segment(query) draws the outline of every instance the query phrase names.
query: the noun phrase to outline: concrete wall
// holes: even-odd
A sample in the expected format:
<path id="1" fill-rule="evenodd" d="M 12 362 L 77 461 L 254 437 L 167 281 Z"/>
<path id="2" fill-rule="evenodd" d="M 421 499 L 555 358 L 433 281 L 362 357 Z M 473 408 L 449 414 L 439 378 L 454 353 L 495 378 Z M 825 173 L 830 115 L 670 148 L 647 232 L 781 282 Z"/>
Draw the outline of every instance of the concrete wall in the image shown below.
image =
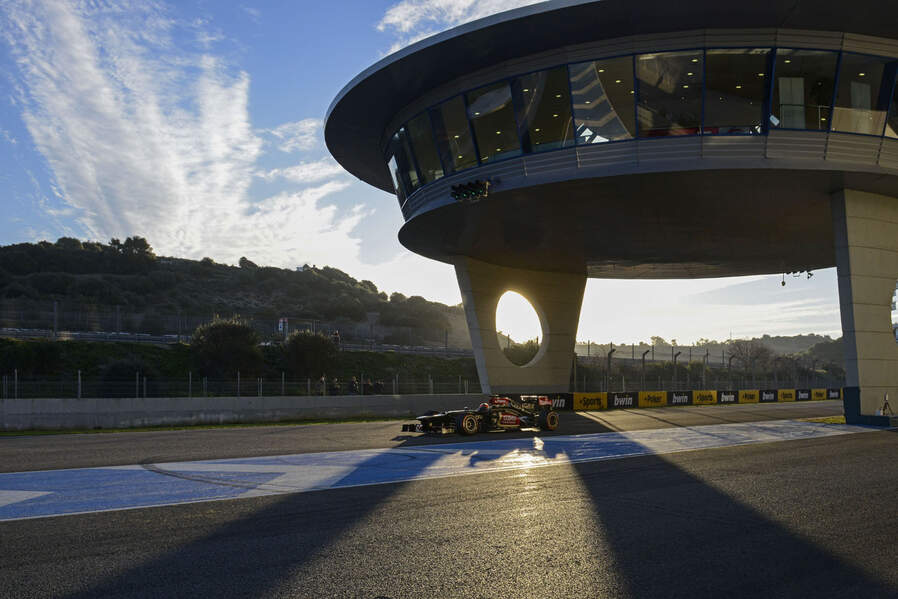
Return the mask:
<path id="1" fill-rule="evenodd" d="M 150 426 L 269 422 L 309 419 L 374 417 L 413 417 L 429 410 L 457 409 L 466 406 L 476 407 L 485 397 L 479 394 L 462 395 L 394 395 L 364 396 L 256 397 L 134 398 L 77 399 L 0 399 L 0 430 L 6 431 L 145 427 Z"/>

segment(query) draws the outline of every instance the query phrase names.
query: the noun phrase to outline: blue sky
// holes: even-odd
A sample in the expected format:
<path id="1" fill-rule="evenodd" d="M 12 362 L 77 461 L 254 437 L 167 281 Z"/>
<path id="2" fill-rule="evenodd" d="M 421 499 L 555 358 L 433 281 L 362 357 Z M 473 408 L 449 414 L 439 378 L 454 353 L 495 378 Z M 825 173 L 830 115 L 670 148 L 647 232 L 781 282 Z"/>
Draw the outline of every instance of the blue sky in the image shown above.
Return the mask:
<path id="1" fill-rule="evenodd" d="M 251 2 L 112 0 L 1 0 L 0 7 L 0 184 L 3 188 L 0 245 L 69 236 L 101 240 L 138 234 L 147 237 L 159 254 L 234 263 L 243 255 L 260 264 L 290 267 L 307 263 L 339 267 L 358 279 L 372 279 L 380 288 L 454 304 L 460 301 L 452 268 L 406 252 L 395 239 L 402 220 L 395 199 L 356 180 L 332 161 L 321 139 L 322 119 L 333 96 L 360 71 L 396 48 L 463 22 L 533 2 L 506 0 L 348 0 L 332 3 L 303 0 Z M 840 336 L 835 272 L 831 269 L 781 287 L 778 277 L 692 281 L 588 281 L 578 337 L 598 341 L 636 341 L 659 335 L 686 344 L 698 339 L 815 332 Z M 499 325 L 521 339 L 536 334 L 520 310 L 511 310 Z"/>

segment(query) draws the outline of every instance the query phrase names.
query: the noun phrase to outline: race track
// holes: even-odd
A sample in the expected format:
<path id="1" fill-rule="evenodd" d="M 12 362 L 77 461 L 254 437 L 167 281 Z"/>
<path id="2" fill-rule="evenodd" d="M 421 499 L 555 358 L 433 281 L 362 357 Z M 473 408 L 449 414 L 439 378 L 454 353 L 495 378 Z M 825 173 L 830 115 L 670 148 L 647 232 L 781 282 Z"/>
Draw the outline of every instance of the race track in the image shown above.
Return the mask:
<path id="1" fill-rule="evenodd" d="M 0 438 L 0 457 L 16 456 L 24 467 L 8 467 L 0 481 L 31 477 L 31 483 L 82 473 L 148 478 L 120 483 L 112 498 L 163 493 L 168 482 L 219 488 L 235 482 L 241 498 L 201 497 L 166 507 L 106 506 L 113 511 L 46 517 L 52 513 L 12 513 L 29 506 L 47 505 L 55 491 L 2 504 L 3 492 L 37 493 L 49 490 L 0 483 L 0 518 L 28 518 L 0 522 L 0 597 L 496 597 L 897 596 L 898 554 L 887 519 L 898 487 L 898 466 L 881 456 L 895 455 L 897 437 L 893 432 L 783 420 L 796 416 L 828 415 L 839 406 L 825 401 L 815 405 L 695 407 L 565 416 L 566 429 L 553 436 L 534 433 L 481 435 L 473 441 L 396 435 L 397 422 L 223 430 Z M 82 480 L 80 499 L 102 495 L 103 480 Z M 253 434 L 260 440 L 246 456 L 238 440 Z M 88 451 L 99 443 L 109 452 L 99 456 Z"/>

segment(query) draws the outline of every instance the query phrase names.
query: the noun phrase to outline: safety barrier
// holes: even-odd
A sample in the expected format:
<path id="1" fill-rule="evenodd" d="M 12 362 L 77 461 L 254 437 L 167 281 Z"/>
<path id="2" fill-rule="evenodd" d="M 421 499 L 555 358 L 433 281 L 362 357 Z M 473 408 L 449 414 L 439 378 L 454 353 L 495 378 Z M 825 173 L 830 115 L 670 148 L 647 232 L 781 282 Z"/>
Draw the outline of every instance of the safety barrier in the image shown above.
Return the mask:
<path id="1" fill-rule="evenodd" d="M 583 392 L 551 394 L 554 408 L 560 410 L 593 411 L 626 408 L 645 408 L 696 405 L 717 405 L 786 402 L 817 401 L 831 399 L 842 399 L 842 389 L 820 388 L 818 389 L 759 389 L 725 390 L 656 391 L 608 392 Z"/>

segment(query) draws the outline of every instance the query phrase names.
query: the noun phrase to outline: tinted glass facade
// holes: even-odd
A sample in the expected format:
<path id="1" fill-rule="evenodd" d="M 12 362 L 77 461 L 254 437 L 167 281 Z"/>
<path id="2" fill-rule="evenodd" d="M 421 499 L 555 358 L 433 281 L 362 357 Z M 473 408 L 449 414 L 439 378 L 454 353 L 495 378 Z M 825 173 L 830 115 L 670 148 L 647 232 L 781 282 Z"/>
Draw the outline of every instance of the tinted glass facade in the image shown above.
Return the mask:
<path id="1" fill-rule="evenodd" d="M 779 128 L 817 130 L 828 130 L 830 126 L 831 109 L 838 57 L 837 52 L 802 50 L 780 49 L 777 52 L 771 111 L 771 126 Z"/>
<path id="2" fill-rule="evenodd" d="M 833 111 L 833 130 L 838 131 L 871 135 L 881 135 L 883 130 L 892 92 L 894 77 L 894 61 L 888 59 L 856 54 L 844 53 L 840 63 L 837 94 Z M 889 82 L 883 76 L 887 70 L 892 72 Z"/>
<path id="3" fill-rule="evenodd" d="M 638 129 L 640 137 L 656 137 L 698 134 L 702 121 L 702 111 L 704 76 L 703 51 L 637 55 L 636 60 L 636 72 L 638 101 L 637 106 Z"/>
<path id="4" fill-rule="evenodd" d="M 497 159 L 521 155 L 521 149 L 509 83 L 500 83 L 483 87 L 466 94 L 467 112 L 472 127 L 481 164 Z"/>
<path id="5" fill-rule="evenodd" d="M 386 157 L 401 202 L 423 185 L 468 168 L 526 154 L 641 138 L 704 135 L 763 135 L 771 129 L 814 130 L 898 138 L 898 92 L 895 85 L 898 60 L 838 51 L 781 48 L 709 48 L 602 58 L 514 76 L 451 98 L 410 119 L 391 139 Z"/>
<path id="6" fill-rule="evenodd" d="M 436 148 L 429 116 L 426 112 L 408 122 L 407 127 L 412 149 L 417 161 L 418 174 L 422 184 L 430 183 L 443 176 L 443 170 Z"/>
<path id="7" fill-rule="evenodd" d="M 572 146 L 574 141 L 567 67 L 559 67 L 551 70 L 535 72 L 512 80 L 512 88 L 517 110 L 517 121 L 520 125 L 519 135 L 525 152 L 539 152 Z"/>
<path id="8" fill-rule="evenodd" d="M 764 116 L 768 93 L 768 83 L 770 76 L 770 49 L 723 49 L 706 51 L 705 78 L 706 97 L 704 113 L 704 134 L 761 134 L 764 130 Z"/>
<path id="9" fill-rule="evenodd" d="M 632 56 L 596 61 L 592 61 L 570 65 L 570 83 L 577 144 L 591 144 L 636 138 L 636 129 L 634 101 L 635 93 Z"/>
<path id="10" fill-rule="evenodd" d="M 459 171 L 476 166 L 478 163 L 472 135 L 466 112 L 463 96 L 457 96 L 430 110 L 431 114 L 436 141 L 444 170 L 448 173 Z"/>

